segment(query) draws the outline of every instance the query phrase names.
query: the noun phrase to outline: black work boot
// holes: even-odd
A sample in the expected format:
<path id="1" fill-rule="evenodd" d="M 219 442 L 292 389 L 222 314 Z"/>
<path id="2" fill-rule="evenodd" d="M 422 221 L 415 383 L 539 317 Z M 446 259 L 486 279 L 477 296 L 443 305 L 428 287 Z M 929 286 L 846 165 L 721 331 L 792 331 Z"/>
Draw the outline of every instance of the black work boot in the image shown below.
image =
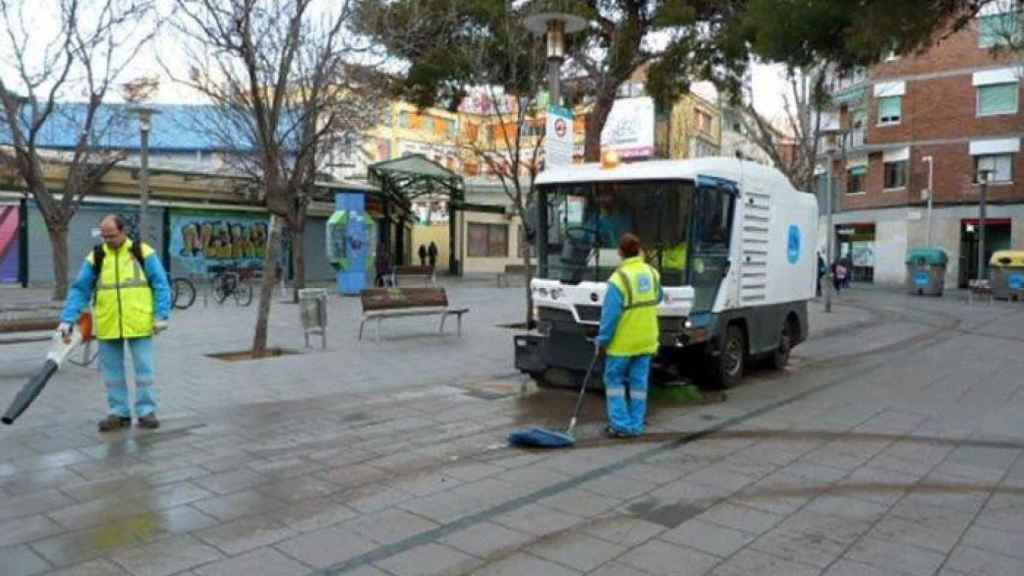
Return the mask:
<path id="1" fill-rule="evenodd" d="M 116 430 L 131 426 L 131 417 L 123 417 L 111 414 L 97 424 L 100 432 L 107 432 Z"/>
<path id="2" fill-rule="evenodd" d="M 150 414 L 146 415 L 138 418 L 138 427 L 146 429 L 158 429 L 160 424 L 154 412 Z"/>

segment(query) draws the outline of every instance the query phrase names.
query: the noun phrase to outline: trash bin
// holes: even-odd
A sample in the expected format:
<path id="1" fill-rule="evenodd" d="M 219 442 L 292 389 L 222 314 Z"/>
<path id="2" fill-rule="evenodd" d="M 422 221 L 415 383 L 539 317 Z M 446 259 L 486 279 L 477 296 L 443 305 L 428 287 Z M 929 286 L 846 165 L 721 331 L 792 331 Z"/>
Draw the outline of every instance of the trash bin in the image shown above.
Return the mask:
<path id="1" fill-rule="evenodd" d="M 923 247 L 913 249 L 909 252 L 906 259 L 908 292 L 912 294 L 919 295 L 925 295 L 942 296 L 944 290 L 945 274 L 948 261 L 948 257 L 943 249 L 932 247 Z"/>
<path id="2" fill-rule="evenodd" d="M 322 348 L 326 348 L 327 302 L 327 289 L 300 289 L 299 294 L 299 305 L 305 340 L 305 346 L 309 348 L 309 334 L 320 334 L 322 341 Z"/>
<path id="3" fill-rule="evenodd" d="M 996 251 L 990 261 L 990 275 L 993 298 L 1019 300 L 1024 296 L 1024 251 Z"/>

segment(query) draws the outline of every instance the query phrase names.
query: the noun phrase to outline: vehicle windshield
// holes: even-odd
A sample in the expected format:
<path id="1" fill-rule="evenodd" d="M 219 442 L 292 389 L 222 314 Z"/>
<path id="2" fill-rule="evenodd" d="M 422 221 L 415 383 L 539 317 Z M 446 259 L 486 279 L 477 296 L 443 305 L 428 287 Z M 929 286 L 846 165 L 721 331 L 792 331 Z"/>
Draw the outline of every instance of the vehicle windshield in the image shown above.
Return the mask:
<path id="1" fill-rule="evenodd" d="M 694 196 L 694 184 L 690 181 L 646 181 L 636 182 L 586 183 L 546 187 L 548 210 L 547 277 L 569 283 L 606 280 L 622 262 L 617 251 L 620 237 L 626 233 L 633 233 L 640 239 L 649 263 L 659 269 L 664 286 L 680 286 L 686 283 L 687 249 Z"/>

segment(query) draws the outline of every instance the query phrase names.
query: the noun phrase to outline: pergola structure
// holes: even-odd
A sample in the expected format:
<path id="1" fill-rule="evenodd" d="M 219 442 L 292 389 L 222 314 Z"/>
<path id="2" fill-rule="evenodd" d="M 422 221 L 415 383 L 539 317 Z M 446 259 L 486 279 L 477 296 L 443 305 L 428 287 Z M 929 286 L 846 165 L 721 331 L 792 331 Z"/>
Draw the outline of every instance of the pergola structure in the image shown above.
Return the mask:
<path id="1" fill-rule="evenodd" d="M 465 208 L 465 191 L 463 178 L 450 170 L 421 154 L 414 154 L 395 159 L 378 162 L 368 167 L 368 179 L 370 184 L 379 187 L 385 197 L 400 197 L 409 202 L 422 197 L 444 196 L 448 198 L 449 234 L 449 270 L 451 274 L 459 274 L 456 244 L 456 227 L 455 212 Z M 385 215 L 390 219 L 390 213 Z"/>

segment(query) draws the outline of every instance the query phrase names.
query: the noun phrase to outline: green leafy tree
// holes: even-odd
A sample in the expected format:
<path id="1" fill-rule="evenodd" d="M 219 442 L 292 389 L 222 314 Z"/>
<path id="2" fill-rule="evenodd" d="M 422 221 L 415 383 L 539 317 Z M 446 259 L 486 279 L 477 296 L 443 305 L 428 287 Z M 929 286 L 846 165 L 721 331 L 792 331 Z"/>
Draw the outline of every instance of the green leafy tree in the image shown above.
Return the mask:
<path id="1" fill-rule="evenodd" d="M 421 104 L 441 102 L 456 106 L 469 83 L 483 84 L 493 79 L 472 67 L 475 57 L 463 49 L 491 37 L 486 54 L 501 55 L 502 62 L 519 63 L 528 60 L 529 45 L 503 42 L 502 26 L 510 20 L 522 22 L 532 12 L 556 11 L 578 15 L 590 23 L 583 31 L 570 36 L 564 73 L 588 108 L 585 155 L 591 161 L 599 158 L 600 134 L 620 87 L 642 66 L 649 66 L 647 92 L 665 104 L 687 90 L 693 80 L 712 80 L 727 93 L 739 95 L 744 73 L 753 55 L 797 70 L 828 64 L 839 71 L 872 64 L 893 51 L 904 54 L 923 50 L 942 37 L 963 28 L 984 5 L 1003 0 L 691 0 L 535 0 L 524 2 L 501 0 L 360 0 L 359 27 L 407 66 L 395 87 L 398 94 Z"/>

